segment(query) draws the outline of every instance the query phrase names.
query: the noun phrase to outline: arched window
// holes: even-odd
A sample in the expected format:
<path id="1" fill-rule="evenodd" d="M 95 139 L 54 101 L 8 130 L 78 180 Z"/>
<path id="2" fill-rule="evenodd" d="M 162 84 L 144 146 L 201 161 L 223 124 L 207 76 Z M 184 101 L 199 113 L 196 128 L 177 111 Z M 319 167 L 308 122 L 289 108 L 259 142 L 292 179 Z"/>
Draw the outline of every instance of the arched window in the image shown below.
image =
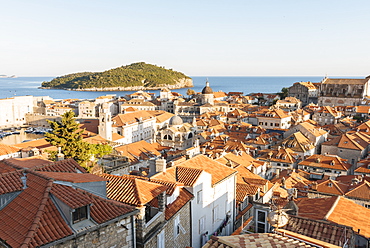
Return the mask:
<path id="1" fill-rule="evenodd" d="M 166 135 L 165 134 L 164 139 L 168 140 L 172 140 L 172 136 L 170 135 Z"/>
<path id="2" fill-rule="evenodd" d="M 193 137 L 193 133 L 189 133 L 188 138 L 189 139 L 191 139 Z"/>

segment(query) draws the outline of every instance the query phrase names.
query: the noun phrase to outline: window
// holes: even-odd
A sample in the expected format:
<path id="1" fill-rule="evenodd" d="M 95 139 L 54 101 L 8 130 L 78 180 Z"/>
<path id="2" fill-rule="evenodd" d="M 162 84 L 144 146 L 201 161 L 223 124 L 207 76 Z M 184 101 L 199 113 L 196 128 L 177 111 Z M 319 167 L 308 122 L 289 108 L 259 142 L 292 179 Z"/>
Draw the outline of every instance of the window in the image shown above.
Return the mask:
<path id="1" fill-rule="evenodd" d="M 202 203 L 203 199 L 202 198 L 202 190 L 199 190 L 197 193 L 197 202 L 198 204 Z"/>
<path id="2" fill-rule="evenodd" d="M 73 223 L 76 223 L 85 219 L 87 219 L 87 212 L 88 214 L 87 206 L 85 206 L 75 209 L 73 213 L 72 212 Z"/>
<path id="3" fill-rule="evenodd" d="M 180 233 L 180 220 L 179 215 L 175 218 L 174 223 L 174 238 L 176 238 Z"/>
<path id="4" fill-rule="evenodd" d="M 257 232 L 260 233 L 265 233 L 267 231 L 266 228 L 266 212 L 257 210 Z"/>
<path id="5" fill-rule="evenodd" d="M 157 236 L 157 248 L 165 248 L 164 230 L 162 230 Z"/>
<path id="6" fill-rule="evenodd" d="M 200 218 L 199 221 L 199 234 L 203 233 L 205 230 L 205 218 L 204 216 Z"/>
<path id="7" fill-rule="evenodd" d="M 212 211 L 213 221 L 213 223 L 217 222 L 218 218 L 218 205 L 214 207 Z"/>

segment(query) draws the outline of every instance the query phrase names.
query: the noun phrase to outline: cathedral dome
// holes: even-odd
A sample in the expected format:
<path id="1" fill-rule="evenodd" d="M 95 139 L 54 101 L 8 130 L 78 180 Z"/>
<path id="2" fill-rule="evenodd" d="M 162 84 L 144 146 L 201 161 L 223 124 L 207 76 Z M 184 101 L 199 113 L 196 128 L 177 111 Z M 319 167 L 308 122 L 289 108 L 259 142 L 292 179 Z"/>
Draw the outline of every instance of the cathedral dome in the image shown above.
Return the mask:
<path id="1" fill-rule="evenodd" d="M 169 120 L 169 125 L 182 125 L 183 123 L 183 121 L 181 117 L 174 115 L 176 116 L 171 117 L 170 122 Z"/>
<path id="2" fill-rule="evenodd" d="M 202 94 L 213 94 L 213 91 L 209 85 L 209 83 L 207 80 L 206 85 L 203 89 L 202 92 Z"/>

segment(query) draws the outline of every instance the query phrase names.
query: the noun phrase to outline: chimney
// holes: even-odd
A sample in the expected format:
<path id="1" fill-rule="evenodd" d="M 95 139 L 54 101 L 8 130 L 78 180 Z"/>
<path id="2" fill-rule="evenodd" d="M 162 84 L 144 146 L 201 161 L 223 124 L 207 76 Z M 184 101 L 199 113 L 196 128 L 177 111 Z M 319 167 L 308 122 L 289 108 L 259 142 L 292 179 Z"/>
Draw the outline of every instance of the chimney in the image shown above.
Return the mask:
<path id="1" fill-rule="evenodd" d="M 279 178 L 280 174 L 280 170 L 278 167 L 275 172 L 276 176 L 276 178 Z"/>
<path id="2" fill-rule="evenodd" d="M 27 187 L 27 176 L 25 175 L 28 175 L 24 172 L 23 171 L 23 175 L 20 179 L 22 180 L 23 188 L 21 189 L 26 189 Z"/>
<path id="3" fill-rule="evenodd" d="M 311 189 L 316 191 L 317 189 L 317 182 L 313 182 L 311 188 Z"/>
<path id="4" fill-rule="evenodd" d="M 61 151 L 61 147 L 58 147 L 58 152 L 56 160 L 59 161 L 64 160 L 64 155 Z"/>
<path id="5" fill-rule="evenodd" d="M 162 158 L 159 158 L 156 160 L 155 161 L 156 172 L 165 172 L 166 170 L 166 160 Z"/>

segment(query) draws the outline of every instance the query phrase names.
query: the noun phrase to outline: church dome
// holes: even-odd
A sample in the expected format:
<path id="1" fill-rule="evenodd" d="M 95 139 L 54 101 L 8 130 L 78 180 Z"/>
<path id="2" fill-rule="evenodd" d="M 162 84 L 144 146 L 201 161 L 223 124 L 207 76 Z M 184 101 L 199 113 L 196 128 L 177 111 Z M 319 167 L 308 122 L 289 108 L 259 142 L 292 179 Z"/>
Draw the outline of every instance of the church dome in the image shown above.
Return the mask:
<path id="1" fill-rule="evenodd" d="M 183 123 L 183 121 L 181 117 L 174 115 L 176 116 L 171 117 L 170 122 L 169 120 L 169 125 L 182 125 Z"/>
<path id="2" fill-rule="evenodd" d="M 203 89 L 202 92 L 202 94 L 213 94 L 213 91 L 209 85 L 209 83 L 207 80 L 206 85 Z"/>

